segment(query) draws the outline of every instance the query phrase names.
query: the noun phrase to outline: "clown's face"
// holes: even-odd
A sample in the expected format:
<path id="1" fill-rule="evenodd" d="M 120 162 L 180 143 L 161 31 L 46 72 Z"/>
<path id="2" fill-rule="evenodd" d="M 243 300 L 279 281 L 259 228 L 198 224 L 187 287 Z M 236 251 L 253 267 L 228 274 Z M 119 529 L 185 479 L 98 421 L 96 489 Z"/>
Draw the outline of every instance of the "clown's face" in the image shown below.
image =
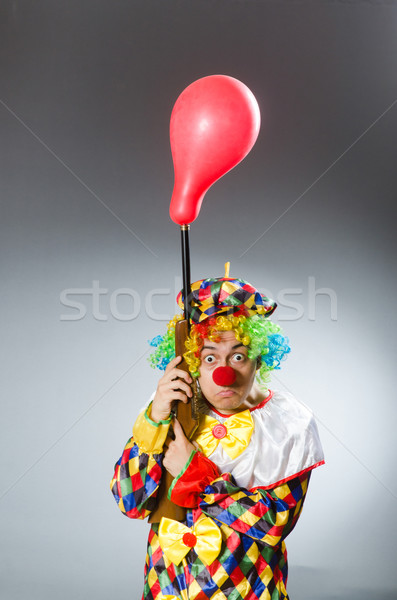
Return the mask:
<path id="1" fill-rule="evenodd" d="M 236 339 L 234 331 L 219 332 L 220 342 L 214 342 L 206 339 L 201 352 L 201 358 L 199 382 L 203 395 L 211 405 L 221 413 L 227 415 L 242 411 L 257 405 L 266 397 L 267 393 L 260 390 L 255 386 L 254 381 L 257 364 L 257 360 L 248 358 L 248 349 Z M 220 366 L 228 366 L 234 369 L 236 376 L 234 383 L 226 386 L 216 384 L 213 379 L 213 372 Z"/>

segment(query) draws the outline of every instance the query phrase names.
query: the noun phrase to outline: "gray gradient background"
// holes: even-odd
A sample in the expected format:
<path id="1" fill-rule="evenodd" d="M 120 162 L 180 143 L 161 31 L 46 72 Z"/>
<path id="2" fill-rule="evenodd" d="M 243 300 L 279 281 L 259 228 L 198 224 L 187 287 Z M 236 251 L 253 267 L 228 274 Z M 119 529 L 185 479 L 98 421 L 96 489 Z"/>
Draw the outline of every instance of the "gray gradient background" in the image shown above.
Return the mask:
<path id="1" fill-rule="evenodd" d="M 397 598 L 395 443 L 395 240 L 397 83 L 396 79 L 397 7 L 396 2 L 255 2 L 250 0 L 38 1 L 2 1 L 0 5 L 1 296 L 2 346 L 1 450 L 2 598 L 12 600 L 140 598 L 148 524 L 128 520 L 118 511 L 107 486 L 138 410 L 155 387 L 158 375 L 146 364 L 147 339 L 164 330 L 164 317 L 175 313 L 174 291 L 179 277 L 179 232 L 167 215 L 173 180 L 168 131 L 170 112 L 178 94 L 194 79 L 221 72 L 242 79 L 257 96 L 263 119 L 259 140 L 248 158 L 210 190 L 191 234 L 193 279 L 223 274 L 223 262 L 231 259 L 233 275 L 242 276 L 275 297 L 292 289 L 302 315 L 282 301 L 277 316 L 290 337 L 293 352 L 271 385 L 290 390 L 315 410 L 328 462 L 315 472 L 302 518 L 287 543 L 290 560 L 289 592 L 293 600 Z M 95 280 L 105 290 L 94 313 L 90 294 L 72 296 L 87 307 L 85 318 L 73 321 L 77 311 L 60 304 L 62 289 L 91 288 Z M 314 277 L 316 288 L 331 288 L 337 297 L 337 318 L 332 320 L 330 298 L 319 294 L 310 314 L 308 280 Z M 111 295 L 122 288 L 134 288 L 136 297 L 120 296 L 117 309 L 125 315 L 141 301 L 138 317 L 121 321 L 111 309 Z M 164 291 L 153 300 L 150 318 L 144 300 L 155 287 Z M 248 246 L 268 229 L 247 253 Z"/>

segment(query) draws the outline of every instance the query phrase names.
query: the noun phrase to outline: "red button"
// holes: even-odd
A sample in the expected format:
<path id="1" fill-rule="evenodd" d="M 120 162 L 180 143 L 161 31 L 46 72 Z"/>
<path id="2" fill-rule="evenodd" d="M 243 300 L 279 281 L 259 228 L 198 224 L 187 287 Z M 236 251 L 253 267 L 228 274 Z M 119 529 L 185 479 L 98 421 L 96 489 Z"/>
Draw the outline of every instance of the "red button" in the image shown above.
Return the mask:
<path id="1" fill-rule="evenodd" d="M 188 532 L 184 534 L 182 540 L 185 545 L 189 547 L 194 547 L 197 541 L 195 534 Z"/>
<path id="2" fill-rule="evenodd" d="M 224 438 L 227 434 L 227 428 L 222 424 L 218 424 L 214 426 L 212 430 L 213 436 L 218 439 L 220 439 Z"/>

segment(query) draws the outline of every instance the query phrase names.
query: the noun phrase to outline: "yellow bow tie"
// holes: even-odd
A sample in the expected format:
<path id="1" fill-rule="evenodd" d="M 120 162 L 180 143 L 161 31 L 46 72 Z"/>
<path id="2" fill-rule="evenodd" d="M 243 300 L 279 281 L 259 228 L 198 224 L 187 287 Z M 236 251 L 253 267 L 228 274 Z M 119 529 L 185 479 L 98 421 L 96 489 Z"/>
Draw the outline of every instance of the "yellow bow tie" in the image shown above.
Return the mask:
<path id="1" fill-rule="evenodd" d="M 248 447 L 254 427 L 254 423 L 249 409 L 232 415 L 222 424 L 215 419 L 207 415 L 201 418 L 199 426 L 194 437 L 204 455 L 209 457 L 215 450 L 220 442 L 227 455 L 232 459 L 237 457 Z"/>
<path id="2" fill-rule="evenodd" d="M 177 566 L 190 550 L 192 547 L 203 563 L 210 565 L 217 557 L 221 549 L 222 538 L 220 530 L 212 519 L 202 514 L 192 528 L 190 528 L 183 524 L 165 517 L 161 519 L 158 532 L 159 542 L 162 549 L 166 557 Z"/>

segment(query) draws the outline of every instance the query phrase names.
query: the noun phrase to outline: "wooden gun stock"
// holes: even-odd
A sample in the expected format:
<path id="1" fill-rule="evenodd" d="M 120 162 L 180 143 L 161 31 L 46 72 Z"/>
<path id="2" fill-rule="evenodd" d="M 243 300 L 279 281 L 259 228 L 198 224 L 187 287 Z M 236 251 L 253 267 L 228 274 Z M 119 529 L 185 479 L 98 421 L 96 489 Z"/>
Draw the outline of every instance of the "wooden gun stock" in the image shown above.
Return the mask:
<path id="1" fill-rule="evenodd" d="M 169 500 L 167 495 L 174 478 L 166 469 L 163 469 L 162 479 L 157 496 L 157 505 L 150 515 L 148 521 L 152 523 L 159 522 L 163 516 L 179 521 L 183 520 L 187 511 Z M 176 415 L 182 427 L 187 438 L 190 439 L 198 425 L 198 418 L 194 396 L 187 404 L 176 401 L 173 411 Z M 188 325 L 187 320 L 182 320 L 177 322 L 175 329 L 175 356 L 183 356 L 185 350 L 185 341 L 188 335 Z M 177 368 L 189 372 L 188 366 L 184 358 L 177 366 Z M 164 447 L 164 451 L 168 448 L 169 438 Z M 193 383 L 192 388 L 194 393 L 195 387 Z"/>

